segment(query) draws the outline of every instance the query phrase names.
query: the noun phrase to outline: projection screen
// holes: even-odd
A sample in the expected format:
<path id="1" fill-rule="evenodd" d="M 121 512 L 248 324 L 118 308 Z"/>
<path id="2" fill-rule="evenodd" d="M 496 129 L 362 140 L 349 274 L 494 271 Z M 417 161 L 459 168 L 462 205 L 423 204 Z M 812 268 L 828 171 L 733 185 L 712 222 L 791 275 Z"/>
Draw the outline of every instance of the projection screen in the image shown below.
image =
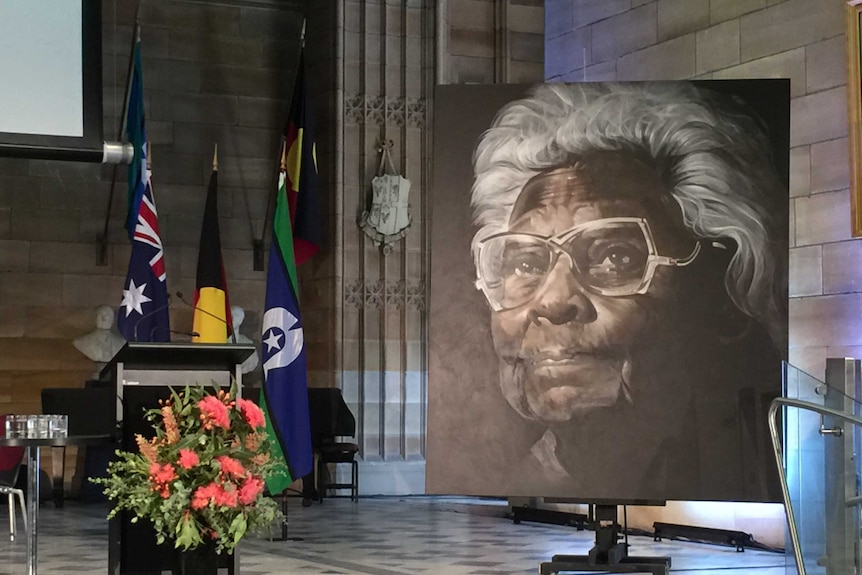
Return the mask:
<path id="1" fill-rule="evenodd" d="M 49 2 L 23 2 L 19 0 L 0 0 L 0 156 L 8 156 L 102 162 L 103 156 L 101 49 L 101 3 L 97 0 L 53 0 Z"/>

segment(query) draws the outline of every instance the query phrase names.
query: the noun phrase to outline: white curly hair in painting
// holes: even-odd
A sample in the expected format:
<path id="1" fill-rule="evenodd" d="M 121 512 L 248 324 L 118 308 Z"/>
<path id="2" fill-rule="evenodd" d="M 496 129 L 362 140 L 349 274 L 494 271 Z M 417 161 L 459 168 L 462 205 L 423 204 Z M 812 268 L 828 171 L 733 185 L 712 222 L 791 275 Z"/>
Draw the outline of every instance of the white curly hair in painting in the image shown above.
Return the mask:
<path id="1" fill-rule="evenodd" d="M 735 250 L 726 269 L 725 286 L 733 302 L 741 311 L 762 323 L 779 349 L 786 345 L 784 288 L 786 260 L 777 216 L 783 213 L 774 203 L 786 193 L 773 165 L 770 143 L 762 123 L 740 101 L 687 82 L 650 83 L 546 84 L 534 87 L 527 97 L 510 102 L 499 111 L 492 125 L 481 137 L 473 158 L 475 176 L 471 199 L 474 223 L 478 229 L 471 242 L 474 259 L 482 239 L 507 230 L 515 202 L 526 183 L 535 176 L 551 169 L 574 164 L 584 155 L 597 152 L 623 152 L 655 166 L 688 231 L 698 240 L 732 240 Z"/>

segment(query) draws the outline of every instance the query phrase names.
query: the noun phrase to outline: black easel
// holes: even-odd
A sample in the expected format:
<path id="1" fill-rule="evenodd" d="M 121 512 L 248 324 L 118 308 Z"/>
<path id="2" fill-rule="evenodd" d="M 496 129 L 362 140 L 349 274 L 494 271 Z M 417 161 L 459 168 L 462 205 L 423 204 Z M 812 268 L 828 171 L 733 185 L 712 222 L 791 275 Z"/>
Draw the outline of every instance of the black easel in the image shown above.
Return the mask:
<path id="1" fill-rule="evenodd" d="M 596 535 L 596 543 L 587 556 L 579 555 L 554 555 L 550 562 L 542 562 L 539 569 L 540 575 L 550 575 L 563 572 L 580 571 L 589 571 L 619 573 L 649 572 L 655 575 L 669 575 L 671 561 L 670 557 L 640 557 L 628 556 L 628 543 L 621 539 L 620 527 L 617 521 L 617 505 L 597 504 L 591 508 Z"/>

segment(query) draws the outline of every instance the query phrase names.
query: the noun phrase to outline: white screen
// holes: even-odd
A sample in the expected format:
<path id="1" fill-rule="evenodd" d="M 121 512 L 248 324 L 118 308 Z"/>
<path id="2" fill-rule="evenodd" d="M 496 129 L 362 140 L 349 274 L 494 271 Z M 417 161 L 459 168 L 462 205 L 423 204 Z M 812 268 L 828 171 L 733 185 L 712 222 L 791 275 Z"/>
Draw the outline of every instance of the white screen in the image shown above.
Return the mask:
<path id="1" fill-rule="evenodd" d="M 0 132 L 78 137 L 83 135 L 82 0 L 0 0 Z"/>

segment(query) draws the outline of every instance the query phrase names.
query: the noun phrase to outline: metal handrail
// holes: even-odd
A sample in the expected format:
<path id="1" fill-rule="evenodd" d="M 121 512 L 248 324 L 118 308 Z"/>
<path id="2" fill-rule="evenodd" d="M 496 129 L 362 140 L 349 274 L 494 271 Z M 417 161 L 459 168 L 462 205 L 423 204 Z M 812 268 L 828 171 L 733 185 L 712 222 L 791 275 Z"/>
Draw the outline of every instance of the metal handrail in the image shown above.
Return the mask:
<path id="1" fill-rule="evenodd" d="M 770 404 L 768 420 L 776 463 L 781 482 L 782 496 L 784 501 L 786 516 L 791 538 L 798 575 L 806 575 L 805 567 L 802 556 L 797 528 L 790 498 L 783 458 L 778 432 L 778 427 L 776 416 L 779 408 L 783 406 L 789 406 L 812 411 L 824 415 L 832 416 L 862 427 L 862 418 L 806 401 L 782 397 L 774 399 Z M 858 498 L 853 498 L 853 503 Z"/>

